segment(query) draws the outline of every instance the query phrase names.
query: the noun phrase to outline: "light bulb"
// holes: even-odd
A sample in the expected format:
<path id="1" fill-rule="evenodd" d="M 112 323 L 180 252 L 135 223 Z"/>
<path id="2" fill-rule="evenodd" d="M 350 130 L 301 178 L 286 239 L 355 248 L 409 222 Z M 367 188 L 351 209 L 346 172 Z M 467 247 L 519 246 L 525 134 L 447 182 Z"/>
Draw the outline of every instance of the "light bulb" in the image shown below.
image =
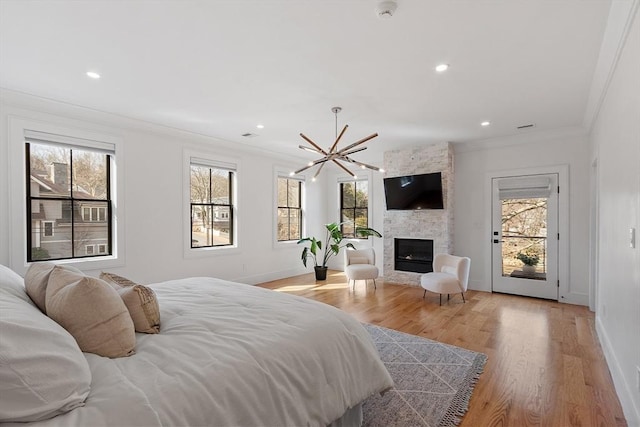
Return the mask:
<path id="1" fill-rule="evenodd" d="M 384 173 L 386 171 L 384 169 L 380 168 L 377 170 L 381 173 Z"/>
<path id="2" fill-rule="evenodd" d="M 295 174 L 295 172 L 291 172 L 290 171 L 289 176 L 294 176 Z"/>
<path id="3" fill-rule="evenodd" d="M 312 178 L 312 182 L 315 182 L 316 181 L 316 177 L 315 176 Z"/>
<path id="4" fill-rule="evenodd" d="M 314 162 L 312 161 L 311 161 L 306 165 L 311 166 L 313 166 Z"/>

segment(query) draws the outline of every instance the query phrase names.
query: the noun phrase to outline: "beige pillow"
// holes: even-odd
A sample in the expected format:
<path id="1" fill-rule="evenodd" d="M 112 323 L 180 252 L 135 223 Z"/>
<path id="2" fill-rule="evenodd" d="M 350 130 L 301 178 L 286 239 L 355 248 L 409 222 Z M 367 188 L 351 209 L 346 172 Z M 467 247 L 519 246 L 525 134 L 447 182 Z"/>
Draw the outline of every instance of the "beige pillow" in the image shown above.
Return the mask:
<path id="1" fill-rule="evenodd" d="M 369 264 L 369 261 L 367 257 L 363 257 L 352 256 L 350 259 L 349 264 Z"/>
<path id="2" fill-rule="evenodd" d="M 51 262 L 37 262 L 31 264 L 26 272 L 24 281 L 27 294 L 42 312 L 46 314 L 46 301 L 45 303 L 47 285 L 51 271 L 57 265 Z M 81 271 L 74 267 L 70 266 L 61 266 L 62 268 L 79 273 L 81 273 Z"/>
<path id="3" fill-rule="evenodd" d="M 136 340 L 133 322 L 124 303 L 116 291 L 105 281 L 61 268 L 56 265 L 50 275 L 46 293 L 46 307 L 48 316 L 65 328 L 76 340 L 82 351 L 113 358 L 131 355 L 135 353 L 135 346 Z"/>
<path id="4" fill-rule="evenodd" d="M 159 305 L 155 294 L 151 288 L 138 284 L 118 275 L 111 273 L 102 272 L 100 278 L 104 280 L 115 288 L 118 293 L 123 300 L 133 321 L 136 331 L 146 333 L 158 333 L 160 329 L 160 314 Z"/>

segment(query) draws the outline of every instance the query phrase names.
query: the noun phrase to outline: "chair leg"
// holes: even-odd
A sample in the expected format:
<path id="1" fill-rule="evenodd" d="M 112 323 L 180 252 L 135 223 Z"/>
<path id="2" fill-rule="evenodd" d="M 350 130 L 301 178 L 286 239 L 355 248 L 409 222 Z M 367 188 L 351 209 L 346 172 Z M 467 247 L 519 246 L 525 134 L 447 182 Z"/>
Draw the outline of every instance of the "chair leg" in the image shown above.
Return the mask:
<path id="1" fill-rule="evenodd" d="M 425 299 L 426 294 L 426 290 L 425 288 L 423 295 L 423 299 Z"/>
<path id="2" fill-rule="evenodd" d="M 439 304 L 441 307 L 442 303 L 442 294 L 439 294 Z"/>
<path id="3" fill-rule="evenodd" d="M 463 303 L 466 303 L 465 296 L 464 298 L 464 294 L 462 291 L 461 294 L 463 299 Z"/>
<path id="4" fill-rule="evenodd" d="M 374 289 L 377 289 L 376 283 L 375 279 L 373 279 L 374 287 Z"/>
<path id="5" fill-rule="evenodd" d="M 447 300 L 448 302 L 450 298 L 450 294 L 447 294 Z"/>

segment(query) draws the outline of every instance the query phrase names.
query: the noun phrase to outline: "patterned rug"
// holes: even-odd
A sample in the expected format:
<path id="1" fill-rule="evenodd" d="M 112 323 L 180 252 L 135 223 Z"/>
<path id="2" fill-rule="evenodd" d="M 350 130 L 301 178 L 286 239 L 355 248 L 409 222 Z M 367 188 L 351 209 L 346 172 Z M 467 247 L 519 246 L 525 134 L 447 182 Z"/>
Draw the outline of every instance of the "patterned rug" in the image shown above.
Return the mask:
<path id="1" fill-rule="evenodd" d="M 456 426 L 467 411 L 472 392 L 487 360 L 487 355 L 373 325 L 364 324 L 375 342 L 381 358 L 394 380 L 395 387 L 382 396 L 375 395 L 366 400 L 363 405 L 363 426 L 430 426 Z"/>

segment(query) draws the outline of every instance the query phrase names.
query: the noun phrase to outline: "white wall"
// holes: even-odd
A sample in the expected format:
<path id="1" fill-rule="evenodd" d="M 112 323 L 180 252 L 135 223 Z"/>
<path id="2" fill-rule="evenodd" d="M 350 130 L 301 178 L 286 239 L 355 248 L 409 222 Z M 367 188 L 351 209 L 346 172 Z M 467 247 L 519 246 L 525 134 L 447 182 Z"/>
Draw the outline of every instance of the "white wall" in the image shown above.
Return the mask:
<path id="1" fill-rule="evenodd" d="M 10 205 L 10 181 L 19 182 L 24 179 L 24 175 L 10 177 L 9 152 L 9 126 L 10 116 L 56 125 L 105 133 L 122 139 L 124 150 L 124 201 L 126 228 L 124 264 L 112 270 L 135 280 L 148 283 L 182 277 L 202 275 L 253 283 L 305 273 L 299 258 L 300 248 L 297 244 L 274 245 L 273 220 L 274 168 L 281 166 L 287 168 L 299 167 L 301 160 L 276 158 L 267 153 L 254 151 L 225 142 L 133 120 L 5 91 L 3 91 L 0 103 L 0 263 L 10 265 L 22 274 L 25 265 L 11 258 L 10 228 L 23 228 Z M 237 158 L 241 168 L 238 177 L 239 195 L 238 199 L 239 213 L 238 249 L 234 251 L 218 251 L 202 257 L 188 258 L 184 256 L 183 223 L 187 206 L 183 206 L 183 153 L 185 149 L 204 150 L 216 154 Z M 325 196 L 323 184 L 307 187 L 307 222 L 316 225 L 325 219 L 319 212 Z"/>
<path id="2" fill-rule="evenodd" d="M 589 231 L 589 202 L 588 181 L 589 165 L 588 144 L 586 134 L 578 129 L 565 129 L 554 132 L 532 132 L 515 137 L 454 145 L 455 155 L 454 254 L 461 256 L 469 256 L 472 260 L 469 289 L 491 291 L 490 273 L 491 269 L 491 242 L 490 175 L 505 170 L 525 170 L 562 165 L 569 165 L 569 188 L 560 191 L 569 191 L 569 227 L 568 232 L 569 250 L 568 283 L 561 285 L 562 301 L 584 305 L 588 304 L 589 283 L 588 279 L 589 267 L 588 235 Z"/>
<path id="3" fill-rule="evenodd" d="M 637 384 L 640 367 L 640 246 L 637 241 L 640 222 L 640 17 L 636 5 L 635 15 L 600 109 L 592 129 L 591 140 L 598 166 L 597 181 L 597 191 L 599 227 L 598 244 L 596 327 L 629 426 L 640 426 L 640 391 Z M 630 248 L 629 228 L 636 228 L 636 248 Z"/>

